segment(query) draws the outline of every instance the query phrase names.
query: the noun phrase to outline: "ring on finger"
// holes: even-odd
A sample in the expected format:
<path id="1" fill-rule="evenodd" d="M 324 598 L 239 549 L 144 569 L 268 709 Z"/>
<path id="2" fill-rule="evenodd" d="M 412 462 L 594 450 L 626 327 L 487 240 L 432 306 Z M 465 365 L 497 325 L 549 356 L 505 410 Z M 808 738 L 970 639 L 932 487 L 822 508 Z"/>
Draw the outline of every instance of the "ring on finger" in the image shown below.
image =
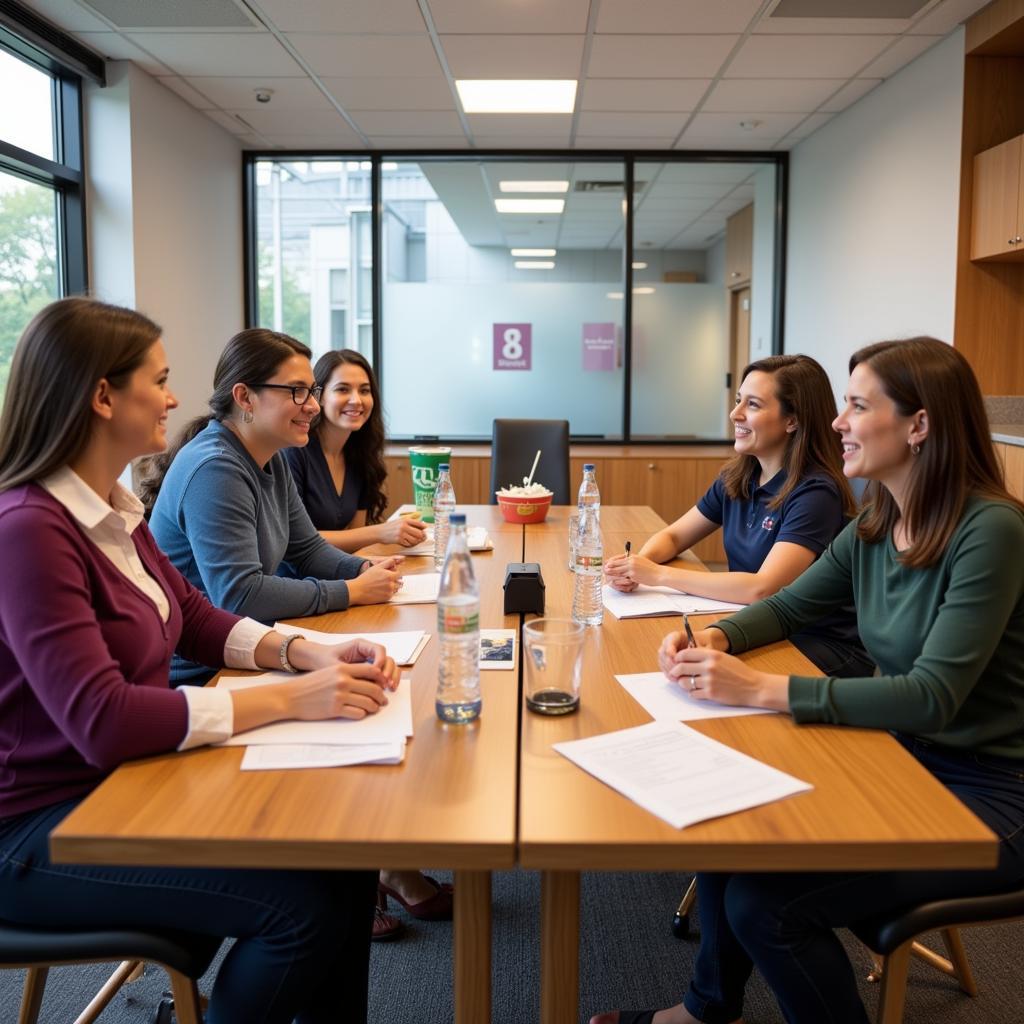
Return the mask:
<path id="1" fill-rule="evenodd" d="M 696 675 L 690 675 L 690 680 L 689 689 L 692 691 L 698 689 L 696 682 Z"/>

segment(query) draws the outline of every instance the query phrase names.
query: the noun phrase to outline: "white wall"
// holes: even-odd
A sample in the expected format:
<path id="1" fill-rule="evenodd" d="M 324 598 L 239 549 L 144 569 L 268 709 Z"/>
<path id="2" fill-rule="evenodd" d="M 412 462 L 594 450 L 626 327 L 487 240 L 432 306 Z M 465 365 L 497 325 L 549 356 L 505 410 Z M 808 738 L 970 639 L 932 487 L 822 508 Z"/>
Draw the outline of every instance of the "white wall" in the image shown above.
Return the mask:
<path id="1" fill-rule="evenodd" d="M 172 420 L 171 429 L 205 409 L 217 357 L 229 337 L 244 326 L 242 201 L 240 145 L 233 137 L 137 67 L 126 62 L 108 63 L 108 87 L 88 87 L 85 99 L 87 163 L 89 174 L 87 198 L 91 291 L 97 298 L 138 308 L 162 325 L 172 372 L 171 383 L 182 404 Z"/>
<path id="2" fill-rule="evenodd" d="M 963 29 L 959 29 L 798 145 L 791 153 L 785 351 L 809 353 L 823 363 L 839 396 L 845 390 L 848 357 L 858 347 L 876 340 L 927 333 L 951 342 L 953 329 L 963 81 Z"/>

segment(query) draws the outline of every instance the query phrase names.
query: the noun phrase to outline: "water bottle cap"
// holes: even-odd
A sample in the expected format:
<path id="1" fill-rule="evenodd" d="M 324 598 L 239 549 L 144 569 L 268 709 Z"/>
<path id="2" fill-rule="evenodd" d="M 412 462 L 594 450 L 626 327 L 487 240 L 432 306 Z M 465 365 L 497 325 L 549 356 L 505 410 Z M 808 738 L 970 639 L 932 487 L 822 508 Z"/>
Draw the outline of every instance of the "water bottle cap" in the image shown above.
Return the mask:
<path id="1" fill-rule="evenodd" d="M 439 471 L 449 472 L 450 463 L 440 463 L 438 466 Z"/>
<path id="2" fill-rule="evenodd" d="M 466 515 L 461 513 L 451 513 L 449 517 L 449 522 L 451 526 L 461 525 L 465 525 L 466 521 Z"/>
<path id="3" fill-rule="evenodd" d="M 591 471 L 595 471 L 595 464 L 584 464 L 583 468 L 584 472 Z"/>

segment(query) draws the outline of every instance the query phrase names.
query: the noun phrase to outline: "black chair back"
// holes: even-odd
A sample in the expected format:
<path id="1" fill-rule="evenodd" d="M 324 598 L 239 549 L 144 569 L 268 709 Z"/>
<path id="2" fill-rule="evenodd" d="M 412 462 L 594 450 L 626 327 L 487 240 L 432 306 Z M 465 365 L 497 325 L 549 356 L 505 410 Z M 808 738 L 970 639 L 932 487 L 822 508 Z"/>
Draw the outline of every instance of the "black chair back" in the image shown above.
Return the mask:
<path id="1" fill-rule="evenodd" d="M 496 504 L 495 491 L 510 484 L 518 486 L 529 473 L 538 448 L 542 453 L 534 479 L 553 492 L 553 505 L 573 504 L 570 483 L 569 454 L 569 422 L 561 420 L 495 419 L 493 423 L 490 485 L 490 504 Z"/>

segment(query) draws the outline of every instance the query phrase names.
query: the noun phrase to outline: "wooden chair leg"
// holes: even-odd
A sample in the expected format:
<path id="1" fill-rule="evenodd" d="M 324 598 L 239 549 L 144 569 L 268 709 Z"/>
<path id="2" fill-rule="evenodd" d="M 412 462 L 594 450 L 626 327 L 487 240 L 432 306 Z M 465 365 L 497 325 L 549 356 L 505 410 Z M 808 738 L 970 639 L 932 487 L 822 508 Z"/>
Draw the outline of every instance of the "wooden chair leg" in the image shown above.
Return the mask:
<path id="1" fill-rule="evenodd" d="M 887 955 L 884 959 L 880 986 L 877 1024 L 901 1024 L 902 1020 L 912 943 L 908 941 Z"/>
<path id="2" fill-rule="evenodd" d="M 198 987 L 196 982 L 175 971 L 168 969 L 174 1003 L 177 1024 L 203 1024 L 201 1008 L 201 1000 Z"/>
<path id="3" fill-rule="evenodd" d="M 967 955 L 963 945 L 959 929 L 955 928 L 950 928 L 940 931 L 956 978 L 961 989 L 968 995 L 972 997 L 977 996 L 977 988 Z"/>
<path id="4" fill-rule="evenodd" d="M 123 985 L 129 982 L 142 965 L 140 961 L 124 961 L 119 965 L 81 1013 L 75 1020 L 74 1024 L 93 1024 Z"/>
<path id="5" fill-rule="evenodd" d="M 29 967 L 26 971 L 22 1001 L 19 1013 L 18 1024 L 37 1024 L 42 1002 L 49 969 L 45 967 Z"/>

